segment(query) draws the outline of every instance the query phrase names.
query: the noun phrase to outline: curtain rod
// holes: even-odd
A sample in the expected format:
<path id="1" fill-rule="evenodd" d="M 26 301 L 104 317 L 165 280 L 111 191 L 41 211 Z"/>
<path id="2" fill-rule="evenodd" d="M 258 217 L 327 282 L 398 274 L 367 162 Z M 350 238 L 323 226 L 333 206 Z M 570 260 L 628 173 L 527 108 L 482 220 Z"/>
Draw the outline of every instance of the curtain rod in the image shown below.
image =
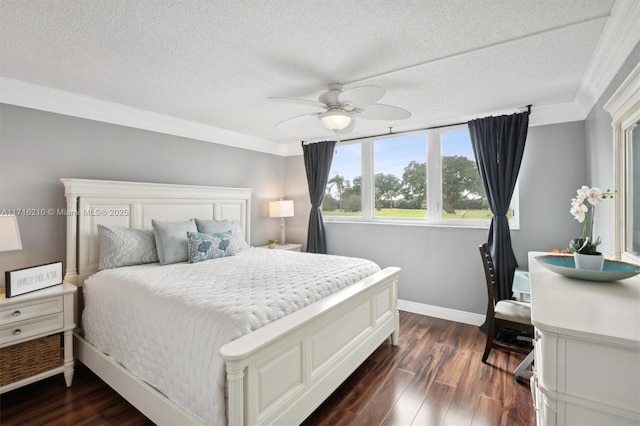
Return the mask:
<path id="1" fill-rule="evenodd" d="M 346 139 L 341 139 L 337 142 L 347 142 L 360 140 L 393 135 L 397 135 L 422 131 L 449 127 L 453 127 L 463 125 L 469 122 L 458 122 L 460 123 L 455 123 L 428 127 L 394 132 L 392 131 L 392 127 L 389 127 L 389 132 L 374 135 L 358 137 Z M 526 108 L 526 110 L 530 115 L 531 111 L 532 104 L 530 104 L 525 107 L 521 107 L 518 109 Z M 306 143 L 315 143 L 310 141 L 301 141 L 302 145 Z"/>

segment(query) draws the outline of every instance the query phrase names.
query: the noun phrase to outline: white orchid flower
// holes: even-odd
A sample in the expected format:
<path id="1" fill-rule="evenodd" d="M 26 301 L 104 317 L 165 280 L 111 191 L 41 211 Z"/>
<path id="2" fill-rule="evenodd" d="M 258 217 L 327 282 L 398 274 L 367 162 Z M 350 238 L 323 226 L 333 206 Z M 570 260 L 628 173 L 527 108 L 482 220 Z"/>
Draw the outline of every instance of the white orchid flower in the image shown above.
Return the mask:
<path id="1" fill-rule="evenodd" d="M 586 211 L 587 213 L 588 209 L 584 204 L 579 204 L 571 207 L 570 212 L 578 222 L 582 223 L 585 219 Z"/>
<path id="2" fill-rule="evenodd" d="M 579 189 L 577 191 L 578 199 L 585 200 L 588 196 L 590 189 L 588 186 L 584 185 Z"/>
<path id="3" fill-rule="evenodd" d="M 602 196 L 602 192 L 599 188 L 595 187 L 588 189 L 586 201 L 587 200 L 591 205 L 594 205 L 598 203 L 603 199 Z"/>

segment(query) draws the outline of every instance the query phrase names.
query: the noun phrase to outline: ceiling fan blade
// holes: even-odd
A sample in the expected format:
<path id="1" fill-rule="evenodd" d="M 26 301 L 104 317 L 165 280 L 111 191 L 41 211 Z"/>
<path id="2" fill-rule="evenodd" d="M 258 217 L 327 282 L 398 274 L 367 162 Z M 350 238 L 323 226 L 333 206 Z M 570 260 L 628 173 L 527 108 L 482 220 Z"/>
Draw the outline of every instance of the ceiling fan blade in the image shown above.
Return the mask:
<path id="1" fill-rule="evenodd" d="M 399 120 L 406 119 L 411 117 L 411 113 L 401 108 L 383 104 L 372 104 L 366 106 L 362 112 L 357 115 L 359 117 L 368 119 L 387 120 Z"/>
<path id="2" fill-rule="evenodd" d="M 303 99 L 290 98 L 276 97 L 269 97 L 268 99 L 282 102 L 299 104 L 316 107 L 324 109 L 326 108 L 326 105 L 322 103 L 315 101 Z"/>
<path id="3" fill-rule="evenodd" d="M 385 89 L 377 86 L 361 86 L 345 90 L 339 94 L 339 98 L 340 102 L 351 102 L 355 106 L 362 107 L 366 105 L 372 104 L 381 99 L 385 93 Z"/>
<path id="4" fill-rule="evenodd" d="M 304 121 L 313 117 L 317 117 L 320 113 L 308 113 L 302 115 L 293 117 L 285 120 L 277 124 L 276 123 L 276 127 L 284 125 L 288 125 L 293 124 Z"/>

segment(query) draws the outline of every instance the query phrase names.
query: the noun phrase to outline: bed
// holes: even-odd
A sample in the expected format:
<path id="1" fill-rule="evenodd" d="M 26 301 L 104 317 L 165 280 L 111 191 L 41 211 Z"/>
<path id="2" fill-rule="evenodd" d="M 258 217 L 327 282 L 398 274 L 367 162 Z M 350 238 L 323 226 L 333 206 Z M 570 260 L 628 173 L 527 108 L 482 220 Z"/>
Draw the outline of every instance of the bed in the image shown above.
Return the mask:
<path id="1" fill-rule="evenodd" d="M 389 336 L 395 345 L 398 339 L 397 282 L 399 269 L 363 270 L 352 283 L 331 291 L 327 297 L 311 297 L 308 303 L 258 325 L 254 325 L 219 348 L 219 357 L 226 372 L 226 408 L 223 417 L 204 416 L 192 407 L 186 408 L 167 396 L 171 388 L 163 390 L 161 385 L 147 383 L 126 360 L 105 352 L 84 338 L 82 324 L 75 335 L 76 357 L 153 421 L 158 424 L 192 424 L 215 423 L 221 418 L 233 425 L 256 424 L 296 424 L 301 422 L 327 397 Z M 101 293 L 92 289 L 96 281 L 113 282 L 118 274 L 126 272 L 128 276 L 152 276 L 165 267 L 155 264 L 118 268 L 117 272 L 98 273 L 99 249 L 97 229 L 99 225 L 132 229 L 150 229 L 152 220 L 181 221 L 193 218 L 234 221 L 239 223 L 246 242 L 250 242 L 251 189 L 69 179 L 62 179 L 67 201 L 67 256 L 65 280 L 82 288 L 87 280 L 87 301 L 110 298 L 109 292 Z M 281 269 L 295 269 L 296 262 L 319 258 L 338 263 L 338 259 L 326 256 L 248 248 L 232 259 L 223 259 L 216 267 L 232 262 L 263 263 L 288 266 Z M 178 277 L 188 276 L 188 272 L 204 266 L 188 269 L 192 264 L 173 265 Z M 271 273 L 274 286 L 283 285 L 289 278 Z M 76 324 L 81 318 L 84 299 L 80 291 Z M 189 387 L 191 378 L 178 378 L 171 383 Z M 107 322 L 112 321 L 105 312 L 97 316 Z M 275 260 L 264 257 L 274 255 L 283 257 Z M 201 358 L 208 353 L 206 349 L 198 353 Z M 206 380 L 216 381 L 203 371 Z M 120 291 L 127 295 L 127 286 Z M 185 323 L 184 328 L 194 327 Z"/>

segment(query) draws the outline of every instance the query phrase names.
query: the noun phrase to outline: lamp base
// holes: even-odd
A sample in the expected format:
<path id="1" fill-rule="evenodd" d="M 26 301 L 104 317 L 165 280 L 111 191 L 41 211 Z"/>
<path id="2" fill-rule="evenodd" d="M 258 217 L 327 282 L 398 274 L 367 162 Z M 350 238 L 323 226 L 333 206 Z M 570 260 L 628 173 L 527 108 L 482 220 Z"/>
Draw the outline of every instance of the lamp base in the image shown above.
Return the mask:
<path id="1" fill-rule="evenodd" d="M 285 233 L 285 219 L 283 218 L 281 218 L 281 224 L 280 239 L 280 243 L 281 245 L 285 245 L 286 244 Z"/>

